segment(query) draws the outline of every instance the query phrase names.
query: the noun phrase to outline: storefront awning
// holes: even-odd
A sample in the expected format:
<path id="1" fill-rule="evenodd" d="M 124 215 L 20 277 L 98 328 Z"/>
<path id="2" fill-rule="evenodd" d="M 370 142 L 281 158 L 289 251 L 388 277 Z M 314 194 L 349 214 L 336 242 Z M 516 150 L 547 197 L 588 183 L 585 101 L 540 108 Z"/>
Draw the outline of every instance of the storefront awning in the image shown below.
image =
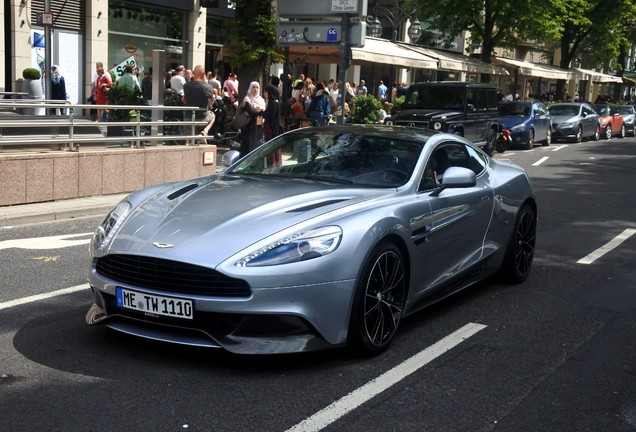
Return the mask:
<path id="1" fill-rule="evenodd" d="M 573 68 L 578 72 L 583 75 L 579 78 L 590 80 L 596 83 L 606 83 L 610 82 L 621 83 L 623 82 L 622 78 L 617 76 L 606 74 L 592 70 L 585 69 L 579 68 Z"/>
<path id="2" fill-rule="evenodd" d="M 398 67 L 410 68 L 431 69 L 437 68 L 438 64 L 436 59 L 403 47 L 398 44 L 388 40 L 377 38 L 365 37 L 365 46 L 360 48 L 356 47 L 352 48 L 352 63 L 367 62 L 394 65 Z M 301 63 L 329 63 L 338 64 L 340 61 L 340 45 L 329 45 L 315 46 L 295 45 L 289 47 L 289 61 Z"/>
<path id="3" fill-rule="evenodd" d="M 496 57 L 494 61 L 499 64 L 503 64 L 515 67 L 519 69 L 519 74 L 528 76 L 539 77 L 550 79 L 561 79 L 568 80 L 577 78 L 578 75 L 576 71 L 562 69 L 555 66 L 544 64 L 533 63 L 525 61 L 499 57 Z"/>
<path id="4" fill-rule="evenodd" d="M 433 58 L 438 60 L 438 68 L 448 70 L 472 73 L 480 73 L 500 75 L 510 75 L 506 68 L 495 66 L 475 58 L 463 55 L 459 53 L 445 50 L 441 50 L 409 44 L 400 43 L 400 45 L 409 49 Z"/>

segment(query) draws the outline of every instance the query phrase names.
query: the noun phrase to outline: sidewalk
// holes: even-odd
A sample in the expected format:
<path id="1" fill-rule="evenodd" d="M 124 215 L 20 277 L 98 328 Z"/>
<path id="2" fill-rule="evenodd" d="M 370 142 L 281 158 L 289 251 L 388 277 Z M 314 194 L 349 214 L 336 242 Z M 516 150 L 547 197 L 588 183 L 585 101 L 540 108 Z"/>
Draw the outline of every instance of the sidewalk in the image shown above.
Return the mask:
<path id="1" fill-rule="evenodd" d="M 122 199 L 129 194 L 125 194 L 106 195 L 38 203 L 9 206 L 4 206 L 0 207 L 0 228 L 36 223 L 76 218 L 86 216 L 104 216 Z"/>

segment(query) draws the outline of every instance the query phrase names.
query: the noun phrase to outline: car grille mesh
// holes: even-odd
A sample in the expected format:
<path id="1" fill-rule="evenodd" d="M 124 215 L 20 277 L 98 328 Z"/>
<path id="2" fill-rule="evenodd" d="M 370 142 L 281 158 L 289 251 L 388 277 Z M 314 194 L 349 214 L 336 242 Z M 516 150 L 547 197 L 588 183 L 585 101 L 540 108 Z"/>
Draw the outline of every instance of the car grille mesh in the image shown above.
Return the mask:
<path id="1" fill-rule="evenodd" d="M 130 255 L 120 255 L 116 254 L 98 258 L 96 262 L 96 270 L 98 274 L 119 282 L 146 288 L 176 293 L 232 297 L 247 297 L 252 293 L 246 281 L 228 277 L 214 270 L 200 266 L 174 261 L 149 257 Z"/>

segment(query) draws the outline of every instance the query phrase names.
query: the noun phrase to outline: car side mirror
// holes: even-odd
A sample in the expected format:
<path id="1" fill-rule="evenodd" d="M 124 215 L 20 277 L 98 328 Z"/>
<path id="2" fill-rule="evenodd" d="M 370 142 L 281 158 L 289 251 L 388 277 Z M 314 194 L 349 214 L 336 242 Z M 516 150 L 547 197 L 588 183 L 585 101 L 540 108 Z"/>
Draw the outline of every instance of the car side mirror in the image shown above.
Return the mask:
<path id="1" fill-rule="evenodd" d="M 232 165 L 237 161 L 240 159 L 240 152 L 236 150 L 231 150 L 223 154 L 222 159 L 222 164 L 224 167 L 228 167 Z"/>
<path id="2" fill-rule="evenodd" d="M 467 188 L 476 186 L 476 174 L 472 170 L 462 167 L 453 166 L 446 169 L 443 173 L 440 186 L 431 193 L 431 196 L 437 196 L 444 190 L 450 188 Z"/>
<path id="3" fill-rule="evenodd" d="M 475 106 L 472 104 L 467 104 L 467 111 L 470 112 L 475 112 L 476 110 Z"/>

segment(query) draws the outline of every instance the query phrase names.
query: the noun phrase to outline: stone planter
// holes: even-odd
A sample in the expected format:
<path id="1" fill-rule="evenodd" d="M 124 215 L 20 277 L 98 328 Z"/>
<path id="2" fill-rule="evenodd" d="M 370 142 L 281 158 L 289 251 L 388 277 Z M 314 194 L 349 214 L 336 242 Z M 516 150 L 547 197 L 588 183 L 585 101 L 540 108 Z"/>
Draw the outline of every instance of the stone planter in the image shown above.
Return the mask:
<path id="1" fill-rule="evenodd" d="M 25 99 L 34 100 L 43 99 L 42 85 L 40 79 L 24 79 L 22 83 L 22 92 L 27 93 L 27 95 L 23 95 L 21 99 Z M 41 108 L 23 108 L 23 114 L 28 115 L 45 115 L 45 107 Z"/>

